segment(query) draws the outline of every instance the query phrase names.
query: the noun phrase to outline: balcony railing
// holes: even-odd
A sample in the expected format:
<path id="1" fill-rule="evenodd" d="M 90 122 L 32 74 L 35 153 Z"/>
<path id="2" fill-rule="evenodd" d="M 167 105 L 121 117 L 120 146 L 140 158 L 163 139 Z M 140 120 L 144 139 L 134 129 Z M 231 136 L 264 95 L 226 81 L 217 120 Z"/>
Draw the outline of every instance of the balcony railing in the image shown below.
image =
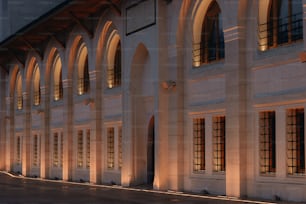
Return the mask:
<path id="1" fill-rule="evenodd" d="M 294 42 L 303 39 L 303 14 L 301 13 L 297 13 L 299 14 L 292 15 L 285 18 L 274 20 L 273 19 L 265 23 L 261 24 L 258 25 L 258 46 L 261 51 L 264 51 L 270 48 L 276 47 L 285 44 Z"/>
<path id="2" fill-rule="evenodd" d="M 218 44 L 213 44 L 209 45 L 208 43 L 194 43 L 193 46 L 193 65 L 194 67 L 198 67 L 202 64 L 210 63 L 210 62 L 219 60 L 224 59 L 225 54 L 224 43 L 224 39 L 222 38 L 220 38 Z"/>
<path id="3" fill-rule="evenodd" d="M 88 92 L 89 86 L 89 79 L 87 78 L 79 78 L 78 81 L 78 94 L 81 95 L 87 92 Z"/>
<path id="4" fill-rule="evenodd" d="M 17 97 L 17 109 L 20 110 L 23 108 L 23 99 L 22 95 L 18 96 Z"/>
<path id="5" fill-rule="evenodd" d="M 36 106 L 40 104 L 41 99 L 41 95 L 40 90 L 39 91 L 35 91 L 34 94 L 34 105 L 36 105 Z"/>
<path id="6" fill-rule="evenodd" d="M 56 101 L 60 100 L 63 96 L 63 89 L 62 85 L 54 85 L 54 100 Z"/>

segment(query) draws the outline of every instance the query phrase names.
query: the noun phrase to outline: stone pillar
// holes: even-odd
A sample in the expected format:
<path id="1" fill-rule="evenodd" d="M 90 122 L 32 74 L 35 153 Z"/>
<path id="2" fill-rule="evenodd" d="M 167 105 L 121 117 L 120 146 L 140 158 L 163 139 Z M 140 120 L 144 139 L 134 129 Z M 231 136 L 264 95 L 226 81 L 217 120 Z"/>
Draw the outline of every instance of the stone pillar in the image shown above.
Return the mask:
<path id="1" fill-rule="evenodd" d="M 73 139 L 73 120 L 72 122 L 73 116 L 73 95 L 72 80 L 70 79 L 65 79 L 67 80 L 63 80 L 63 93 L 65 97 L 64 98 L 64 110 L 67 112 L 64 112 L 64 120 L 65 122 L 63 130 L 64 137 L 63 146 L 63 180 L 68 181 L 72 180 L 72 168 Z"/>
<path id="2" fill-rule="evenodd" d="M 153 85 L 155 85 L 155 98 L 154 105 L 156 119 L 155 132 L 155 176 L 153 186 L 155 189 L 164 190 L 168 190 L 170 181 L 169 174 L 172 176 L 170 172 L 169 165 L 169 139 L 168 112 L 169 94 L 167 90 L 163 88 L 163 83 L 169 80 L 168 76 L 167 63 L 167 26 L 166 5 L 164 1 L 160 0 L 157 3 L 157 21 L 158 28 L 156 28 L 156 32 L 158 47 L 158 51 L 156 59 L 158 67 L 157 69 L 157 79 L 158 83 Z M 177 175 L 177 170 L 176 161 L 172 167 L 174 168 L 174 174 Z M 177 156 L 175 152 L 173 157 Z"/>
<path id="3" fill-rule="evenodd" d="M 6 84 L 6 75 L 4 70 L 2 69 L 0 69 L 0 84 L 1 88 L 0 95 L 0 109 L 1 113 L 0 122 L 0 162 L 0 170 L 4 170 L 5 168 L 6 149 L 6 126 L 6 92 L 7 88 Z"/>
<path id="4" fill-rule="evenodd" d="M 22 175 L 27 176 L 31 175 L 30 174 L 30 172 L 31 164 L 30 166 L 31 150 L 31 119 L 32 121 L 31 112 L 31 105 L 32 107 L 31 100 L 30 96 L 31 97 L 30 93 L 24 92 L 23 94 L 23 98 L 25 102 L 24 123 L 24 132 L 22 142 Z"/>
<path id="5" fill-rule="evenodd" d="M 131 85 L 129 82 L 129 74 L 127 71 L 126 73 L 124 69 L 122 70 L 123 74 L 123 81 L 122 85 L 123 91 L 123 97 L 122 101 L 123 105 L 123 111 L 122 115 L 123 119 L 122 134 L 122 158 L 121 181 L 121 185 L 124 186 L 130 186 L 133 180 L 134 168 L 134 162 L 133 155 L 134 157 L 133 151 L 134 147 L 132 130 L 133 130 L 132 125 L 133 127 L 132 116 L 132 106 Z"/>
<path id="6" fill-rule="evenodd" d="M 43 178 L 49 178 L 50 174 L 50 94 L 49 89 L 43 88 L 41 90 L 41 96 L 42 100 L 43 100 L 41 104 L 44 105 L 44 109 L 42 113 L 41 114 L 42 124 L 41 131 L 41 137 L 40 162 L 40 177 Z"/>
<path id="7" fill-rule="evenodd" d="M 226 196 L 243 197 L 246 193 L 246 143 L 247 133 L 246 120 L 247 94 L 246 90 L 247 84 L 247 75 L 246 56 L 245 58 L 246 51 L 244 50 L 245 44 L 244 31 L 244 27 L 238 26 L 236 20 L 238 15 L 236 10 L 238 7 L 238 3 L 228 2 L 224 4 L 231 12 L 228 13 L 231 17 L 223 26 L 224 30 L 225 46 L 225 66 L 224 68 L 225 72 L 226 88 L 225 86 L 226 96 L 225 104 L 226 110 L 226 168 Z M 224 27 L 225 24 L 228 27 Z"/>
<path id="8" fill-rule="evenodd" d="M 14 110 L 13 97 L 7 97 L 6 100 L 6 117 L 5 126 L 6 132 L 5 137 L 6 135 L 5 148 L 5 154 L 6 162 L 5 160 L 6 166 L 5 171 L 11 171 L 12 169 L 14 154 Z"/>
<path id="9" fill-rule="evenodd" d="M 95 70 L 90 72 L 90 86 L 92 94 L 91 95 L 90 109 L 91 111 L 91 120 L 90 145 L 90 182 L 96 184 L 101 182 L 101 177 L 102 164 L 101 160 L 102 154 L 102 115 L 101 110 L 103 102 L 102 97 L 101 79 L 102 77 L 100 71 Z"/>

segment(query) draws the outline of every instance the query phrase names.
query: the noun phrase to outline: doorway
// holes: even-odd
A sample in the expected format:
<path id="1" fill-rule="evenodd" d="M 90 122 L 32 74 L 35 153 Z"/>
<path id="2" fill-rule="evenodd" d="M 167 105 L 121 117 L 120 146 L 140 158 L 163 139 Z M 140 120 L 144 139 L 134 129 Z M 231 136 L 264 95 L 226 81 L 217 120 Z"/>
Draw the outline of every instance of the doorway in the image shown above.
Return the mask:
<path id="1" fill-rule="evenodd" d="M 155 144 L 154 125 L 154 116 L 151 117 L 148 128 L 148 132 L 147 149 L 147 184 L 152 185 L 153 185 L 154 180 L 155 162 Z"/>

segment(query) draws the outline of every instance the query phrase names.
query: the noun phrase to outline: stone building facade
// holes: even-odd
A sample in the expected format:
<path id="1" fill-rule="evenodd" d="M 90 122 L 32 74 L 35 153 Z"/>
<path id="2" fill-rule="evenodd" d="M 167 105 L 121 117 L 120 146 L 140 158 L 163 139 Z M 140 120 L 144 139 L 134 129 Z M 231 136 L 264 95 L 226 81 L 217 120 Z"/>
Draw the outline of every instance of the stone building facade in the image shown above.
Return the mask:
<path id="1" fill-rule="evenodd" d="M 305 148 L 305 121 L 306 95 L 305 76 L 306 0 L 145 0 L 75 1 L 60 1 L 50 10 L 44 10 L 44 14 L 24 26 L 3 36 L 0 45 L 0 111 L 0 170 L 18 172 L 24 175 L 52 179 L 131 186 L 148 184 L 159 190 L 187 191 L 241 197 L 306 201 Z M 3 20 L 0 24 L 4 29 L 7 25 Z M 33 7 L 25 7 L 30 12 Z"/>

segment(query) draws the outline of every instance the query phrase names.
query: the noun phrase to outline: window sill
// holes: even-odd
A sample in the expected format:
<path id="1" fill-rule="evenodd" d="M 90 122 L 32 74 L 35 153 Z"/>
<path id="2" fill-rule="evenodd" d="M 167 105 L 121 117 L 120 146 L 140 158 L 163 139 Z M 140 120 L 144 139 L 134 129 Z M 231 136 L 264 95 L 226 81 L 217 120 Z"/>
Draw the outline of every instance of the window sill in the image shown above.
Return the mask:
<path id="1" fill-rule="evenodd" d="M 224 75 L 224 64 L 225 64 L 224 60 L 220 60 L 222 61 L 216 61 L 213 63 L 208 64 L 204 64 L 199 67 L 194 67 L 188 71 L 189 78 L 191 78 L 191 80 L 195 80 L 196 81 L 214 77 Z"/>
<path id="2" fill-rule="evenodd" d="M 282 44 L 276 47 L 272 47 L 266 50 L 260 51 L 262 50 L 257 50 L 257 56 L 256 58 L 258 59 L 274 57 L 279 57 L 283 58 L 283 55 L 289 56 L 291 55 L 294 57 L 298 56 L 295 54 L 298 53 L 303 50 L 303 40 L 299 40 L 291 43 Z"/>
<path id="3" fill-rule="evenodd" d="M 121 86 L 117 86 L 119 87 L 110 88 L 106 88 L 105 91 L 105 95 L 118 95 L 122 94 L 122 90 Z"/>

